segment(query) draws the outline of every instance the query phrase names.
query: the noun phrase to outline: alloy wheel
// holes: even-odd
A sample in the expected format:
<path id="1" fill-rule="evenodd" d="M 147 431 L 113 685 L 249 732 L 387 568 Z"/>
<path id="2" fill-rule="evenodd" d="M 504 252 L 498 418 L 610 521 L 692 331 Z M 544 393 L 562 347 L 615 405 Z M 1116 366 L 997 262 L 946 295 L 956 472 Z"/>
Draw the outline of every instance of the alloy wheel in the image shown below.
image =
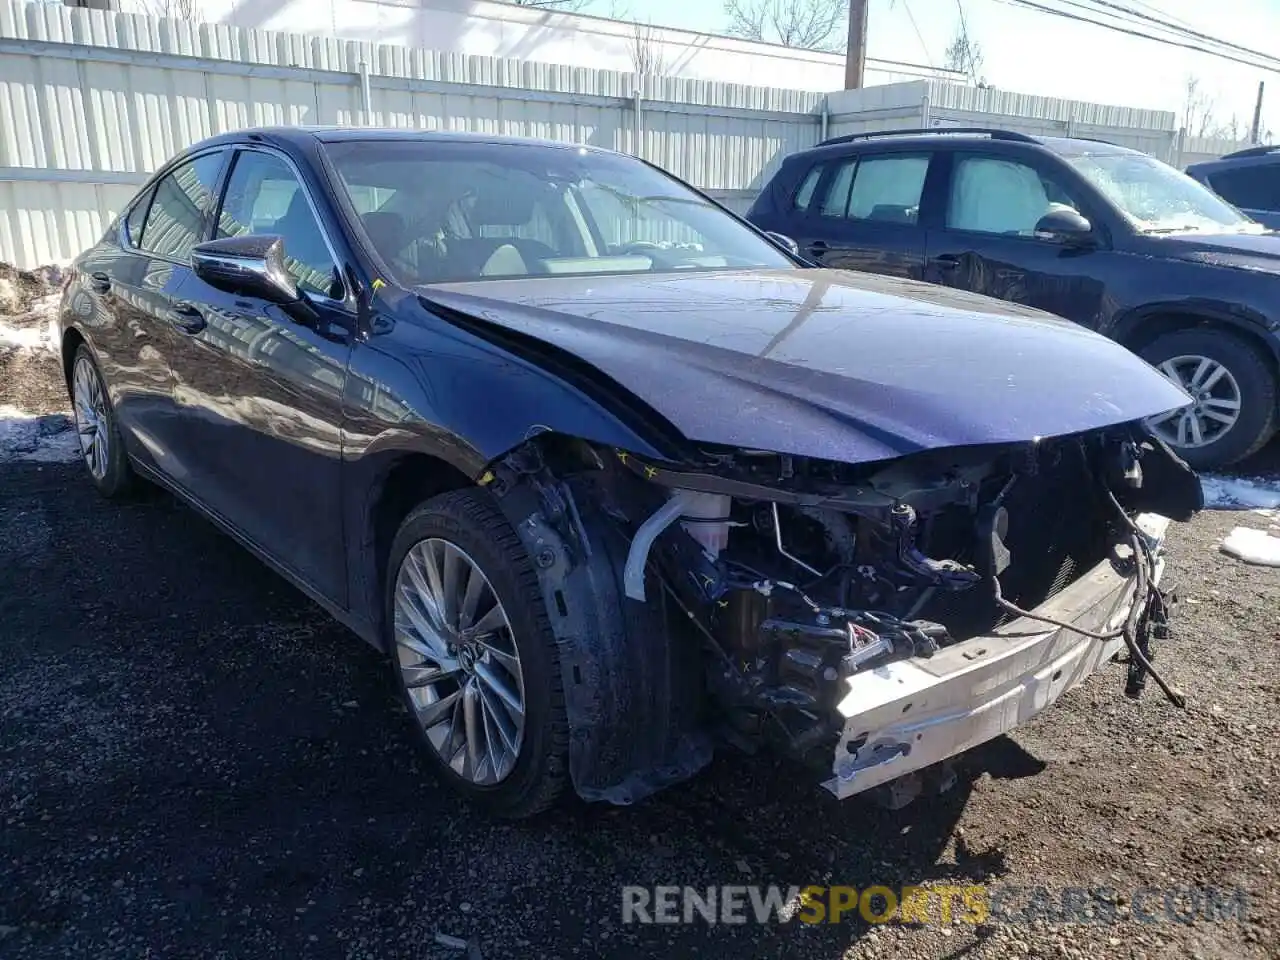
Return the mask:
<path id="1" fill-rule="evenodd" d="M 1241 393 L 1238 383 L 1226 366 L 1208 357 L 1183 355 L 1160 362 L 1157 368 L 1171 381 L 1186 390 L 1194 398 L 1191 404 L 1149 420 L 1148 424 L 1155 433 L 1174 447 L 1197 448 L 1206 446 L 1217 441 L 1237 423 L 1241 410 Z"/>
<path id="2" fill-rule="evenodd" d="M 525 717 L 524 678 L 512 628 L 504 609 L 486 575 L 466 552 L 447 540 L 432 538 L 417 542 L 406 554 L 397 573 L 394 597 L 394 635 L 399 673 L 415 715 L 433 749 L 457 775 L 476 785 L 487 786 L 502 782 L 515 766 L 524 737 Z"/>
<path id="3" fill-rule="evenodd" d="M 109 463 L 110 426 L 109 413 L 103 388 L 91 361 L 82 355 L 76 362 L 73 373 L 73 391 L 74 413 L 82 454 L 92 475 L 99 480 L 105 477 Z"/>

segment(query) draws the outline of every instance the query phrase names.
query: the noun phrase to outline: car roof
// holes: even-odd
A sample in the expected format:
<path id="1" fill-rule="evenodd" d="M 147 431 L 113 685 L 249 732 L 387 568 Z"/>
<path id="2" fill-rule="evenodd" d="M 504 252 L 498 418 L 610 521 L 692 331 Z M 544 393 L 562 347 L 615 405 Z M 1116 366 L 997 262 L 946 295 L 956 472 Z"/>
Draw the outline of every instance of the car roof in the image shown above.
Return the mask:
<path id="1" fill-rule="evenodd" d="M 1187 167 L 1188 173 L 1209 172 L 1244 165 L 1252 166 L 1273 163 L 1280 163 L 1280 145 L 1259 145 L 1231 153 L 1215 159 L 1198 162 Z"/>
<path id="2" fill-rule="evenodd" d="M 215 146 L 251 142 L 262 142 L 297 146 L 309 142 L 332 143 L 355 141 L 385 141 L 454 142 L 526 147 L 534 146 L 581 150 L 603 153 L 612 153 L 599 147 L 553 140 L 517 137 L 494 134 L 400 128 L 333 126 L 277 126 L 248 128 L 214 136 L 201 141 L 189 149 L 193 151 Z"/>
<path id="3" fill-rule="evenodd" d="M 855 148 L 860 152 L 873 152 L 907 146 L 929 149 L 954 148 L 976 144 L 997 144 L 1003 147 L 1019 147 L 1042 148 L 1062 156 L 1139 154 L 1141 152 L 1104 141 L 1076 137 L 1038 136 L 997 129 L 987 131 L 965 130 L 950 131 L 944 128 L 899 133 L 888 131 L 834 138 L 792 156 L 799 157 L 843 154 Z"/>

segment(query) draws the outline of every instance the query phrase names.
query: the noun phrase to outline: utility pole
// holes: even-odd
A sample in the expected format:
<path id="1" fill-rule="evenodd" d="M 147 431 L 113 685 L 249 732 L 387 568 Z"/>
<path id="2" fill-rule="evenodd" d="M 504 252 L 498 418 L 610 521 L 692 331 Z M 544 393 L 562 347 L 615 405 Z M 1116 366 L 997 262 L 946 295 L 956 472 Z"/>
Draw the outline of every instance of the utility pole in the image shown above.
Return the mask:
<path id="1" fill-rule="evenodd" d="M 1250 135 L 1250 142 L 1254 144 L 1260 143 L 1260 127 L 1264 88 L 1264 82 L 1259 80 L 1258 89 Z"/>
<path id="2" fill-rule="evenodd" d="M 867 38 L 867 20 L 869 0 L 850 0 L 848 38 L 846 58 L 845 89 L 855 89 L 862 88 L 864 84 L 865 61 Z"/>

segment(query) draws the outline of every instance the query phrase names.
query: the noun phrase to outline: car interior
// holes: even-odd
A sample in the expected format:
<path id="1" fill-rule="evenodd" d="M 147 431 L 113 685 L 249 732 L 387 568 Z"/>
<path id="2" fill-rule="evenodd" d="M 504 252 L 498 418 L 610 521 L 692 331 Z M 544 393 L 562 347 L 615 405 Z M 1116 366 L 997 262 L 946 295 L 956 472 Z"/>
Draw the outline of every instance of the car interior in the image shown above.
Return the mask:
<path id="1" fill-rule="evenodd" d="M 681 222 L 666 205 L 659 215 L 645 209 L 653 201 L 606 194 L 600 187 L 549 180 L 523 171 L 488 169 L 482 164 L 431 163 L 433 177 L 407 176 L 401 163 L 365 165 L 361 170 L 363 183 L 346 183 L 368 241 L 397 276 L 410 285 L 478 279 L 730 267 L 729 257 L 704 254 L 704 238 L 695 227 Z"/>

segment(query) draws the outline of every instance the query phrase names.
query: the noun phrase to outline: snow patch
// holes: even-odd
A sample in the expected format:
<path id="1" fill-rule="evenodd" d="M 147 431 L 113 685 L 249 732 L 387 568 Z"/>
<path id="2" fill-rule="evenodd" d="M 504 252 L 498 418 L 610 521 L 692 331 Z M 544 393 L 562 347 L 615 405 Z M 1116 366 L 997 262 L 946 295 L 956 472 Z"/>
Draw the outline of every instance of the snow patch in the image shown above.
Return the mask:
<path id="1" fill-rule="evenodd" d="M 1204 474 L 1201 479 L 1206 509 L 1251 509 L 1272 510 L 1280 508 L 1280 480 L 1265 477 L 1247 478 L 1228 477 Z"/>
<path id="2" fill-rule="evenodd" d="M 0 350 L 13 349 L 29 351 L 43 351 L 58 354 L 56 316 L 60 297 L 56 294 L 39 298 L 32 302 L 28 310 L 16 316 L 0 318 Z"/>
<path id="3" fill-rule="evenodd" d="M 1241 527 L 1235 527 L 1219 546 L 1222 552 L 1248 563 L 1267 566 L 1280 567 L 1280 538 L 1261 530 Z"/>
<path id="4" fill-rule="evenodd" d="M 55 463 L 76 461 L 81 455 L 79 438 L 70 417 L 62 414 L 37 416 L 10 405 L 0 405 L 0 462 L 27 461 Z"/>

